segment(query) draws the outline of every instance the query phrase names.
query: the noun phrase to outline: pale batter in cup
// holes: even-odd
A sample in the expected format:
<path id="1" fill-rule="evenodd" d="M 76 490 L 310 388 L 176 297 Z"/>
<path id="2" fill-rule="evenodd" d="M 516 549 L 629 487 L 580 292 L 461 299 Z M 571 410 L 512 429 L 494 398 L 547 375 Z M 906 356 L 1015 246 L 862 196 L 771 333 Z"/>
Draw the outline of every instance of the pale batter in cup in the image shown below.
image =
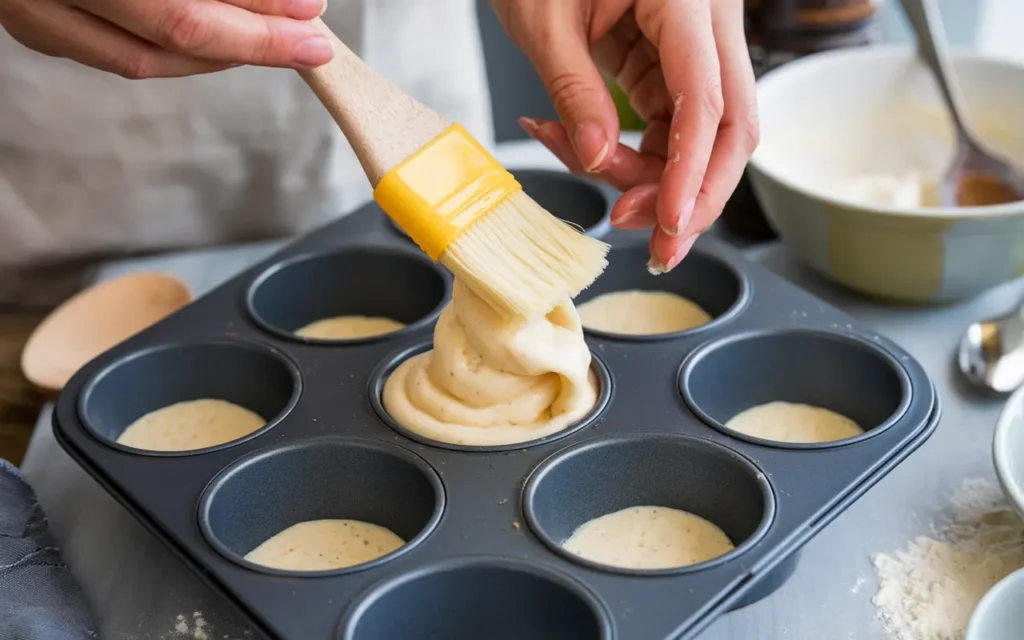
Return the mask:
<path id="1" fill-rule="evenodd" d="M 593 409 L 598 400 L 599 382 L 591 367 L 591 354 L 584 340 L 580 320 L 571 302 L 566 300 L 546 316 L 524 323 L 505 320 L 460 282 L 454 282 L 452 302 L 444 309 L 435 328 L 433 350 L 413 357 L 398 366 L 385 383 L 381 402 L 390 416 L 403 427 L 426 438 L 446 443 L 474 446 L 491 446 L 519 443 L 549 436 L 577 424 Z"/>
<path id="2" fill-rule="evenodd" d="M 624 290 L 601 295 L 579 306 L 579 314 L 583 325 L 587 329 L 626 335 L 659 335 L 687 330 L 711 322 L 711 316 L 697 304 L 677 294 L 662 291 Z"/>
<path id="3" fill-rule="evenodd" d="M 731 551 L 735 546 L 722 530 L 711 522 L 691 513 L 677 509 L 654 506 L 635 506 L 604 515 L 584 523 L 562 545 L 565 550 L 596 563 L 628 569 L 665 569 L 682 567 L 708 561 Z"/>
<path id="4" fill-rule="evenodd" d="M 725 424 L 726 428 L 754 437 L 777 442 L 806 443 L 815 443 L 828 442 L 846 439 L 860 435 L 865 431 L 853 421 L 839 414 L 826 409 L 805 404 L 782 402 L 772 402 L 748 409 L 736 415 Z"/>
<path id="5" fill-rule="evenodd" d="M 123 445 L 150 451 L 185 451 L 202 449 L 227 443 L 244 437 L 264 427 L 267 423 L 261 416 L 247 409 L 223 400 L 215 399 L 199 399 L 176 403 L 153 411 L 139 418 L 125 429 L 116 442 Z"/>
<path id="6" fill-rule="evenodd" d="M 372 337 L 395 332 L 404 328 L 406 324 L 384 317 L 351 315 L 328 318 L 316 321 L 299 329 L 294 333 L 298 336 L 317 339 L 332 340 L 348 340 Z"/>
<path id="7" fill-rule="evenodd" d="M 324 519 L 301 522 L 287 528 L 265 541 L 246 555 L 245 559 L 255 564 L 272 568 L 295 571 L 321 571 L 348 567 L 366 563 L 393 552 L 405 544 L 403 540 L 385 527 L 361 521 L 344 519 Z"/>

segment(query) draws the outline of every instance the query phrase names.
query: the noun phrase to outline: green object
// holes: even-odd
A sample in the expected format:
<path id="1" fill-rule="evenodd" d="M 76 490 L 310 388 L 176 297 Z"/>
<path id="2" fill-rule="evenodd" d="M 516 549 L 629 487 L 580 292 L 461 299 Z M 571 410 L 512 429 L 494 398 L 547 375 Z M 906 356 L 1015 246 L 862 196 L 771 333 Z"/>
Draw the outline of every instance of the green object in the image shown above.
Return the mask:
<path id="1" fill-rule="evenodd" d="M 628 96 L 617 84 L 614 80 L 606 77 L 606 81 L 612 96 L 619 117 L 620 129 L 624 131 L 644 131 L 646 124 L 636 113 L 630 105 Z"/>

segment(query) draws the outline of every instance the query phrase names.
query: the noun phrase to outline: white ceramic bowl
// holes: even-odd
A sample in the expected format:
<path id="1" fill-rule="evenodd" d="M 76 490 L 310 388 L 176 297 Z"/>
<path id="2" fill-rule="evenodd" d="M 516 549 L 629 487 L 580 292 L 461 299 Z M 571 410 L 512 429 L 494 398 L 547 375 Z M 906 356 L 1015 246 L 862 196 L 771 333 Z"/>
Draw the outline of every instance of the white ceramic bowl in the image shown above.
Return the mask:
<path id="1" fill-rule="evenodd" d="M 1024 636 L 1024 569 L 1020 569 L 1007 576 L 986 593 L 973 612 L 965 636 L 965 640 L 1021 640 Z"/>
<path id="2" fill-rule="evenodd" d="M 758 94 L 762 139 L 749 164 L 752 185 L 768 218 L 792 253 L 801 261 L 843 285 L 873 297 L 914 302 L 946 302 L 965 298 L 1024 273 L 1024 202 L 976 208 L 932 208 L 905 204 L 907 199 L 865 200 L 850 192 L 850 181 L 863 174 L 884 174 L 901 178 L 917 172 L 929 182 L 938 178 L 952 158 L 953 130 L 933 80 L 908 46 L 880 46 L 819 53 L 785 64 L 758 80 Z M 970 55 L 954 55 L 954 65 L 975 129 L 984 142 L 1024 166 L 1024 65 Z"/>
<path id="3" fill-rule="evenodd" d="M 1018 515 L 1024 520 L 1024 386 L 1010 396 L 997 422 L 992 447 L 992 453 L 997 479 L 1007 500 Z M 1024 626 L 1020 635 L 1024 639 Z"/>

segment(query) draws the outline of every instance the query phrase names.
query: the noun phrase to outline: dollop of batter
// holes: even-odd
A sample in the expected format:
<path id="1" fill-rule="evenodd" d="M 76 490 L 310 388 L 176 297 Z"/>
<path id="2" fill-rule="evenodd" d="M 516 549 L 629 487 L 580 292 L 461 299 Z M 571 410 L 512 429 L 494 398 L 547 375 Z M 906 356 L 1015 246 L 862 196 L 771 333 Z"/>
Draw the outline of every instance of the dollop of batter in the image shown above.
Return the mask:
<path id="1" fill-rule="evenodd" d="M 634 569 L 661 569 L 682 567 L 708 561 L 731 551 L 735 546 L 722 530 L 711 522 L 691 513 L 677 509 L 654 506 L 635 506 L 604 515 L 584 523 L 562 545 L 564 549 L 583 558 L 606 565 Z"/>
<path id="2" fill-rule="evenodd" d="M 285 570 L 300 571 L 321 571 L 352 566 L 369 562 L 392 552 L 406 544 L 403 540 L 385 527 L 361 521 L 344 519 L 325 519 L 301 522 L 287 528 L 265 541 L 246 555 L 245 559 L 258 565 Z"/>
<path id="3" fill-rule="evenodd" d="M 455 281 L 452 302 L 443 310 L 435 328 L 433 350 L 413 357 L 399 365 L 386 382 L 382 398 L 384 408 L 395 421 L 416 434 L 436 441 L 471 446 L 491 446 L 524 442 L 551 435 L 575 424 L 589 413 L 598 400 L 598 380 L 591 368 L 591 354 L 584 340 L 580 320 L 570 300 L 564 301 L 546 316 L 524 323 L 505 320 L 467 287 Z"/>
<path id="4" fill-rule="evenodd" d="M 725 424 L 726 428 L 755 437 L 778 442 L 807 443 L 828 442 L 850 438 L 862 434 L 863 430 L 853 421 L 839 414 L 826 409 L 805 404 L 782 402 L 771 402 L 748 409 L 736 415 Z"/>
<path id="5" fill-rule="evenodd" d="M 252 411 L 226 401 L 217 399 L 200 399 L 176 403 L 153 411 L 139 418 L 125 429 L 115 442 L 123 445 L 150 451 L 190 451 L 215 446 L 239 439 L 265 426 L 266 420 Z"/>
<path id="6" fill-rule="evenodd" d="M 377 317 L 352 315 L 329 318 L 316 321 L 296 331 L 296 335 L 309 338 L 329 340 L 347 340 L 371 337 L 394 332 L 404 328 L 406 324 L 384 317 Z"/>
<path id="7" fill-rule="evenodd" d="M 679 295 L 662 291 L 626 290 L 601 295 L 579 306 L 578 311 L 583 325 L 588 329 L 627 335 L 654 335 L 678 332 L 696 327 L 711 321 L 711 316 L 697 304 Z"/>

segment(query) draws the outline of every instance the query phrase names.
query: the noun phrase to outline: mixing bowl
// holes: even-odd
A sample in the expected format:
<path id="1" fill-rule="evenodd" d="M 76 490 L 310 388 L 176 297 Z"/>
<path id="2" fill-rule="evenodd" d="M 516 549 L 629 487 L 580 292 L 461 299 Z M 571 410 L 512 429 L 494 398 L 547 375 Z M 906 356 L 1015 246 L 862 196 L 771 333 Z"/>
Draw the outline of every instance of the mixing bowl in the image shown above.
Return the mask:
<path id="1" fill-rule="evenodd" d="M 784 65 L 763 76 L 757 83 L 762 139 L 749 164 L 751 183 L 769 221 L 795 258 L 831 279 L 870 297 L 915 303 L 948 302 L 967 298 L 1024 273 L 1024 201 L 988 207 L 950 208 L 926 206 L 934 197 L 935 183 L 949 162 L 954 148 L 953 129 L 933 79 L 909 46 L 882 46 L 818 53 Z M 1024 65 L 970 54 L 955 54 L 954 67 L 978 138 L 1019 166 L 1024 166 Z"/>
<path id="2" fill-rule="evenodd" d="M 965 640 L 1020 640 L 1024 626 L 1024 573 L 1024 569 L 1020 569 L 1004 578 L 986 593 L 973 612 L 965 636 Z"/>
<path id="3" fill-rule="evenodd" d="M 992 447 L 994 466 L 999 483 L 1008 502 L 1019 516 L 1024 520 L 1024 386 L 1012 394 L 1008 400 L 997 422 Z"/>

